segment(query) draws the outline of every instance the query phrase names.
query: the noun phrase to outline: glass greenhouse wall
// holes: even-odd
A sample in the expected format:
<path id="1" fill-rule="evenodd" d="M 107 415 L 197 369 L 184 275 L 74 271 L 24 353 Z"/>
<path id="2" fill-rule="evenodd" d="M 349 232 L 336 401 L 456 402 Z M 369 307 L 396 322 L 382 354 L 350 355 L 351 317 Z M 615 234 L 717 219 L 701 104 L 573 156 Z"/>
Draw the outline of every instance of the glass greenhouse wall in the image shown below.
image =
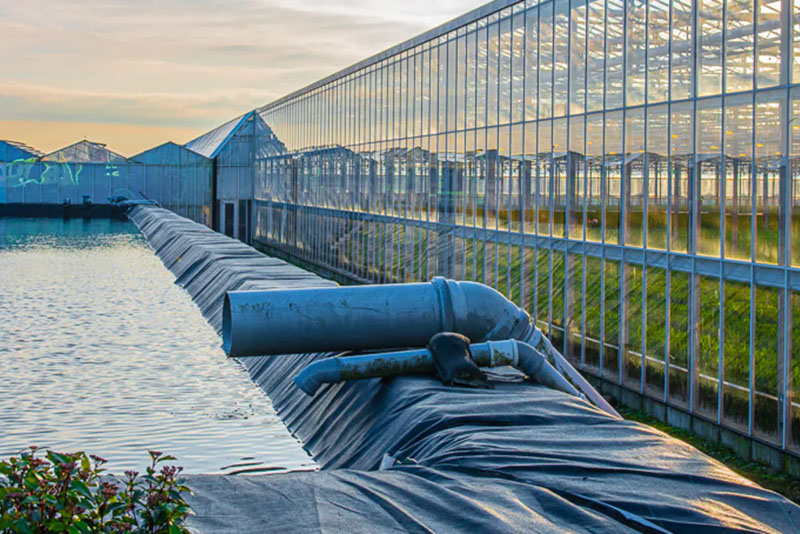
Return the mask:
<path id="1" fill-rule="evenodd" d="M 91 143 L 83 141 L 63 150 L 44 156 L 37 155 L 0 162 L 0 204 L 82 204 L 85 198 L 90 198 L 94 204 L 108 204 L 115 196 L 129 199 L 151 199 L 183 216 L 210 226 L 213 170 L 213 161 L 173 143 L 167 143 L 144 152 L 128 160 L 111 152 L 105 154 Z"/>
<path id="2" fill-rule="evenodd" d="M 255 241 L 363 282 L 425 281 L 435 274 L 486 282 L 524 306 L 562 351 L 583 371 L 784 450 L 800 450 L 800 192 L 800 0 L 595 0 L 520 2 L 497 1 L 262 108 L 259 113 L 287 148 L 283 155 L 257 155 L 255 190 Z"/>
<path id="3" fill-rule="evenodd" d="M 131 180 L 128 185 L 135 188 L 129 192 L 136 198 L 142 197 L 157 201 L 163 207 L 183 216 L 211 227 L 212 218 L 213 161 L 203 156 L 174 143 L 169 142 L 129 158 Z"/>

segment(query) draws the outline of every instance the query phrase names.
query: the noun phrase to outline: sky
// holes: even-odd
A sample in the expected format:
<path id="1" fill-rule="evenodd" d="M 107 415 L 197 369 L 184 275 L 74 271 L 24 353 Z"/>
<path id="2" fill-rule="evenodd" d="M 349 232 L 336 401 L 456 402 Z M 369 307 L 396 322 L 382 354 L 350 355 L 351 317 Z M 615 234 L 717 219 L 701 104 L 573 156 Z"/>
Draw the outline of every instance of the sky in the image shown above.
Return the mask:
<path id="1" fill-rule="evenodd" d="M 479 0 L 304 0 L 0 0 L 0 138 L 24 142 L 47 153 L 84 138 L 109 144 L 109 148 L 128 156 L 167 141 L 185 142 L 248 110 L 258 107 L 486 3 Z"/>

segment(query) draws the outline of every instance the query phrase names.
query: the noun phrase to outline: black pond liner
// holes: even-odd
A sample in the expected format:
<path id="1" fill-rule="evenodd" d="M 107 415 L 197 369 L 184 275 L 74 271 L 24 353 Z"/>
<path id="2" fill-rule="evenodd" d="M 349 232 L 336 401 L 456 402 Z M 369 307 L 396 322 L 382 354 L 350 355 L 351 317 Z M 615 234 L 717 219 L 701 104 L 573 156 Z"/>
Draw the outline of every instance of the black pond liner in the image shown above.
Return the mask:
<path id="1" fill-rule="evenodd" d="M 195 491 L 193 527 L 205 532 L 627 532 L 800 532 L 800 506 L 750 482 L 688 445 L 642 424 L 616 420 L 576 397 L 529 383 L 496 382 L 494 390 L 447 388 L 431 377 L 414 376 L 365 380 L 323 386 L 313 399 L 294 386 L 291 379 L 306 365 L 329 354 L 243 358 L 254 381 L 270 396 L 281 418 L 321 466 L 321 472 L 242 477 L 196 476 L 188 480 Z M 160 208 L 137 207 L 130 215 L 161 259 L 191 295 L 211 325 L 220 330 L 223 297 L 228 290 L 334 286 L 332 283 Z"/>

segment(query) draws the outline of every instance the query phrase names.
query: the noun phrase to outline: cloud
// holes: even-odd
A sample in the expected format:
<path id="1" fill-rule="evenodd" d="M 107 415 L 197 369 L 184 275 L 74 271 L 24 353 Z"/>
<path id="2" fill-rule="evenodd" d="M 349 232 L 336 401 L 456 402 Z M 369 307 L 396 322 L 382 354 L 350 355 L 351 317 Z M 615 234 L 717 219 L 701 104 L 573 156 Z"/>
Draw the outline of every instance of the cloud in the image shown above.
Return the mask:
<path id="1" fill-rule="evenodd" d="M 5 48 L 0 60 L 4 81 L 0 82 L 0 120 L 47 120 L 147 125 L 209 129 L 247 110 L 258 107 L 413 36 L 480 4 L 468 5 L 452 0 L 431 3 L 426 0 L 341 0 L 296 2 L 285 0 L 53 0 L 0 0 L 0 30 Z"/>
<path id="2" fill-rule="evenodd" d="M 251 107 L 242 104 L 268 100 L 277 96 L 268 92 L 247 90 L 175 93 L 171 92 L 110 92 L 62 89 L 20 82 L 13 83 L 0 82 L 0 108 L 7 110 L 3 115 L 3 120 L 44 120 L 84 122 L 88 117 L 94 122 L 123 123 L 163 126 L 206 126 L 223 121 Z"/>

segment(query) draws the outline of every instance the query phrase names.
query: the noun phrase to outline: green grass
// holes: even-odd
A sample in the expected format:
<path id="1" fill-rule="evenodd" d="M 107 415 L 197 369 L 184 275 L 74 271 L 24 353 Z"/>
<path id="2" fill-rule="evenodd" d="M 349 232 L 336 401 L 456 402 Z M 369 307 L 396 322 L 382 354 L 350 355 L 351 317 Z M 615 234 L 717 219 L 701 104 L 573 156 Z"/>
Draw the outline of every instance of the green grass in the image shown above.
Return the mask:
<path id="1" fill-rule="evenodd" d="M 691 445 L 699 450 L 724 464 L 738 474 L 760 485 L 765 488 L 776 492 L 800 504 L 800 478 L 784 473 L 777 472 L 765 465 L 756 462 L 745 460 L 738 456 L 734 450 L 724 445 L 706 440 L 686 430 L 670 426 L 653 417 L 638 411 L 628 410 L 618 406 L 618 410 L 625 419 L 643 423 L 664 432 L 673 437 Z"/>

